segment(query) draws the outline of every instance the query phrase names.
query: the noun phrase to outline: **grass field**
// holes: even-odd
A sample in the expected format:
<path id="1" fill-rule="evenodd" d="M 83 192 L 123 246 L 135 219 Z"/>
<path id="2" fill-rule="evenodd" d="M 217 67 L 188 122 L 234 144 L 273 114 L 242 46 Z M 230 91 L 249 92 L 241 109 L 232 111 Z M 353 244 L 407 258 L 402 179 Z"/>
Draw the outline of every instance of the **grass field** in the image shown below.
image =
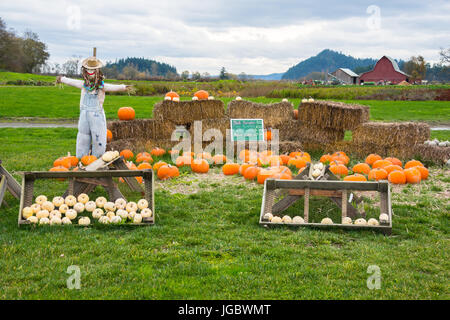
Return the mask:
<path id="1" fill-rule="evenodd" d="M 13 86 L 5 87 L 0 86 L 0 118 L 23 117 L 31 117 L 77 119 L 79 114 L 79 108 L 80 90 L 66 86 L 62 89 L 55 87 L 33 87 Z M 371 106 L 371 120 L 398 121 L 425 121 L 450 125 L 450 103 L 446 101 L 403 101 L 351 100 L 345 102 L 359 103 Z M 105 100 L 104 108 L 108 119 L 117 119 L 117 109 L 123 106 L 132 106 L 136 111 L 136 118 L 151 118 L 154 104 L 162 100 L 161 96 L 146 96 L 108 95 Z M 256 98 L 245 98 L 252 101 L 266 103 L 278 102 L 282 99 L 260 97 Z M 301 99 L 290 99 L 297 108 Z M 220 98 L 227 105 L 232 98 Z"/>
<path id="2" fill-rule="evenodd" d="M 8 207 L 2 206 L 0 210 L 0 288 L 0 299 L 27 299 L 101 299 L 126 298 L 149 299 L 259 299 L 449 299 L 449 201 L 450 177 L 444 168 L 431 168 L 432 178 L 422 184 L 393 189 L 393 235 L 389 237 L 366 231 L 353 232 L 285 229 L 281 228 L 267 230 L 257 225 L 263 187 L 253 183 L 244 182 L 238 177 L 223 177 L 216 168 L 207 175 L 182 175 L 179 179 L 157 184 L 156 195 L 156 226 L 140 228 L 103 227 L 81 228 L 71 227 L 17 228 L 17 217 L 19 202 L 7 194 Z M 0 129 L 0 138 L 0 156 L 4 165 L 18 178 L 18 170 L 47 170 L 54 159 L 68 151 L 74 152 L 75 129 Z M 366 285 L 368 265 L 378 265 L 382 274 L 381 290 L 369 290 Z M 81 290 L 66 289 L 67 268 L 75 264 L 81 268 Z M 313 205 L 314 219 L 319 219 L 326 214 L 334 217 L 333 207 L 325 200 L 314 200 Z M 60 194 L 66 186 L 64 182 L 37 183 L 37 193 Z M 181 190 L 172 194 L 168 190 Z"/>

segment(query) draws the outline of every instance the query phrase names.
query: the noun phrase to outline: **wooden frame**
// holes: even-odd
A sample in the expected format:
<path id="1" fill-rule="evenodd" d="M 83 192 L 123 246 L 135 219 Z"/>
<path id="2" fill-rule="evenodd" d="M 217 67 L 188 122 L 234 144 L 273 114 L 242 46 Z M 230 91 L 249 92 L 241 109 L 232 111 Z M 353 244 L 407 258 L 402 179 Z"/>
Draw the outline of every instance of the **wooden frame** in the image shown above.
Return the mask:
<path id="1" fill-rule="evenodd" d="M 391 204 L 390 187 L 388 181 L 368 182 L 334 181 L 326 180 L 290 180 L 268 179 L 265 182 L 259 223 L 264 226 L 272 226 L 281 224 L 271 223 L 263 218 L 266 213 L 272 213 L 276 196 L 275 191 L 278 189 L 288 190 L 294 194 L 288 194 L 288 197 L 293 196 L 297 197 L 303 194 L 305 203 L 303 216 L 305 224 L 282 224 L 283 225 L 299 227 L 339 228 L 348 229 L 362 229 L 379 231 L 385 234 L 391 234 L 392 228 L 392 215 Z M 376 226 L 360 225 L 335 224 L 329 225 L 317 223 L 309 223 L 309 197 L 312 195 L 322 195 L 329 196 L 330 191 L 337 196 L 339 195 L 341 199 L 341 206 L 342 217 L 346 217 L 348 212 L 348 192 L 351 190 L 364 191 L 375 191 L 380 193 L 380 213 L 384 213 L 388 214 L 389 220 L 388 224 Z M 298 200 L 297 198 L 292 203 Z"/>
<path id="2" fill-rule="evenodd" d="M 143 222 L 139 224 L 126 224 L 129 225 L 153 225 L 155 221 L 154 190 L 154 175 L 153 170 L 149 169 L 145 170 L 125 170 L 114 170 L 92 171 L 60 172 L 23 172 L 21 197 L 20 202 L 20 208 L 18 218 L 18 226 L 30 223 L 22 217 L 22 212 L 24 207 L 29 206 L 33 203 L 34 181 L 38 179 L 56 179 L 61 178 L 69 180 L 68 194 L 74 195 L 73 191 L 76 181 L 86 181 L 86 179 L 94 179 L 106 184 L 112 188 L 108 189 L 111 202 L 121 197 L 121 193 L 114 192 L 113 187 L 118 190 L 116 186 L 109 185 L 113 177 L 120 177 L 125 178 L 141 176 L 143 177 L 145 189 L 145 198 L 149 203 L 150 208 L 153 212 L 152 217 L 143 220 Z"/>
<path id="3" fill-rule="evenodd" d="M 2 161 L 0 159 L 0 206 L 2 205 L 3 199 L 7 189 L 16 199 L 20 199 L 21 193 L 21 188 L 19 184 L 14 178 L 2 165 Z"/>

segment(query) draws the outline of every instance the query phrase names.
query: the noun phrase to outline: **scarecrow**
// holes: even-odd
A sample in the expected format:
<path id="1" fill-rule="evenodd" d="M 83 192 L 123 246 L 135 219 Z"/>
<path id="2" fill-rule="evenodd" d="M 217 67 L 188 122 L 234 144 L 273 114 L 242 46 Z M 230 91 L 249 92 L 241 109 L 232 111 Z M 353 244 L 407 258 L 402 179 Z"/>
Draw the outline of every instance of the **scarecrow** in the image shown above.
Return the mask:
<path id="1" fill-rule="evenodd" d="M 80 158 L 86 155 L 92 154 L 98 158 L 106 152 L 107 132 L 106 119 L 103 107 L 106 92 L 128 91 L 132 87 L 127 85 L 113 85 L 104 83 L 104 76 L 101 71 L 103 64 L 96 56 L 96 48 L 94 48 L 93 56 L 83 60 L 81 70 L 83 80 L 79 80 L 58 76 L 55 83 L 63 83 L 81 89 L 80 110 L 76 148 L 76 157 Z"/>

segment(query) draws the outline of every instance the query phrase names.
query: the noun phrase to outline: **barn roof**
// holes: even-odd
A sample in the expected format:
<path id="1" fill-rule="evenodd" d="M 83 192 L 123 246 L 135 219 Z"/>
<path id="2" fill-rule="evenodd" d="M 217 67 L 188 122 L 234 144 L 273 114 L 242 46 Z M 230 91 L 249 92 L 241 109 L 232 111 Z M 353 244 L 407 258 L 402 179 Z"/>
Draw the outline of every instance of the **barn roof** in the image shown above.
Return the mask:
<path id="1" fill-rule="evenodd" d="M 409 75 L 402 71 L 400 69 L 396 61 L 392 58 L 388 56 L 383 56 L 385 57 L 392 63 L 394 70 L 404 75 L 409 77 Z"/>
<path id="2" fill-rule="evenodd" d="M 346 68 L 338 68 L 347 74 L 348 75 L 352 77 L 359 77 L 359 75 L 354 72 L 350 69 Z"/>

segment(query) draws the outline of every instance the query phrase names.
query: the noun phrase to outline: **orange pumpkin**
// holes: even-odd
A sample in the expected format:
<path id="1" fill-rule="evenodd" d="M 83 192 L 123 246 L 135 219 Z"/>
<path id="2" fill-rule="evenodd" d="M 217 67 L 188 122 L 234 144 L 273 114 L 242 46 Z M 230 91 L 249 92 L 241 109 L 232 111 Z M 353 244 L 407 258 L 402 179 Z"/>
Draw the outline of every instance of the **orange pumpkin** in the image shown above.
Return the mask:
<path id="1" fill-rule="evenodd" d="M 381 156 L 380 156 L 376 154 L 371 154 L 368 156 L 367 157 L 365 161 L 367 164 L 372 166 L 374 162 L 378 160 L 382 160 Z"/>
<path id="2" fill-rule="evenodd" d="M 335 165 L 331 165 L 329 169 L 333 174 L 343 177 L 341 176 L 347 176 L 348 174 L 348 168 L 343 164 L 337 164 Z"/>
<path id="3" fill-rule="evenodd" d="M 288 165 L 288 164 L 290 157 L 288 155 L 282 154 L 284 155 L 280 155 L 280 157 L 282 161 L 283 165 Z"/>
<path id="4" fill-rule="evenodd" d="M 165 166 L 163 165 L 167 165 L 167 163 L 163 161 L 159 161 L 153 165 L 153 169 L 156 171 L 158 171 L 160 167 Z"/>
<path id="5" fill-rule="evenodd" d="M 146 162 L 143 162 L 137 166 L 138 171 L 139 170 L 152 169 L 152 167 L 150 163 Z"/>
<path id="6" fill-rule="evenodd" d="M 416 168 L 421 174 L 421 180 L 426 180 L 428 178 L 429 174 L 429 170 L 426 168 L 422 166 L 417 166 L 412 168 Z"/>
<path id="7" fill-rule="evenodd" d="M 371 170 L 370 166 L 366 163 L 359 163 L 355 165 L 354 165 L 352 169 L 352 170 L 354 173 L 365 174 L 369 174 L 370 170 Z"/>
<path id="8" fill-rule="evenodd" d="M 297 156 L 293 157 L 295 158 L 290 158 L 289 162 L 288 160 L 288 165 L 290 166 L 294 166 L 299 169 L 300 168 L 306 167 L 307 163 L 304 159 L 304 158 Z"/>
<path id="9" fill-rule="evenodd" d="M 339 161 L 346 165 L 348 164 L 350 159 L 349 158 L 344 152 L 335 152 L 335 153 L 331 155 L 331 161 Z"/>
<path id="10" fill-rule="evenodd" d="M 271 169 L 261 169 L 257 175 L 257 180 L 258 184 L 264 184 L 264 181 L 267 179 L 272 177 L 276 172 Z"/>
<path id="11" fill-rule="evenodd" d="M 298 109 L 294 109 L 293 112 L 293 117 L 296 121 L 298 118 Z"/>
<path id="12" fill-rule="evenodd" d="M 197 100 L 207 100 L 209 96 L 209 93 L 207 91 L 203 90 L 200 90 L 198 91 L 193 95 L 199 99 Z"/>
<path id="13" fill-rule="evenodd" d="M 255 165 L 248 163 L 243 163 L 242 165 L 241 163 L 239 170 L 239 174 L 243 176 L 245 172 L 249 167 L 253 167 Z"/>
<path id="14" fill-rule="evenodd" d="M 382 168 L 375 168 L 370 171 L 368 176 L 369 180 L 375 180 L 377 181 L 381 180 L 385 180 L 388 178 L 388 174 L 387 171 Z"/>
<path id="15" fill-rule="evenodd" d="M 264 137 L 266 141 L 271 141 L 272 137 L 272 133 L 270 129 L 267 129 L 264 133 Z"/>
<path id="16" fill-rule="evenodd" d="M 233 175 L 238 173 L 240 168 L 240 165 L 236 163 L 226 163 L 222 168 L 222 172 L 226 175 Z"/>
<path id="17" fill-rule="evenodd" d="M 406 176 L 404 172 L 403 171 L 395 170 L 393 171 L 391 171 L 388 176 L 388 181 L 393 184 L 405 184 L 406 182 Z"/>
<path id="18" fill-rule="evenodd" d="M 125 149 L 120 152 L 120 156 L 122 156 L 125 160 L 129 160 L 129 159 L 133 158 L 134 155 L 132 151 L 128 149 Z"/>
<path id="19" fill-rule="evenodd" d="M 213 163 L 217 165 L 225 163 L 227 161 L 227 157 L 224 155 L 215 155 L 212 157 Z"/>
<path id="20" fill-rule="evenodd" d="M 118 118 L 121 120 L 133 120 L 135 117 L 135 110 L 131 107 L 120 107 L 118 111 Z"/>
<path id="21" fill-rule="evenodd" d="M 268 158 L 269 162 L 269 165 L 273 167 L 275 167 L 283 165 L 283 161 L 280 156 L 275 156 L 273 155 Z"/>
<path id="22" fill-rule="evenodd" d="M 420 161 L 416 160 L 411 160 L 406 163 L 404 168 L 406 169 L 418 166 L 422 166 L 422 167 L 424 166 Z"/>
<path id="23" fill-rule="evenodd" d="M 261 154 L 260 154 L 258 158 L 257 159 L 257 165 L 261 167 L 264 166 L 268 166 L 269 164 L 269 156 Z"/>
<path id="24" fill-rule="evenodd" d="M 71 162 L 71 166 L 73 167 L 77 166 L 79 161 L 77 157 L 76 156 L 72 156 L 69 151 L 67 158 L 69 158 Z"/>
<path id="25" fill-rule="evenodd" d="M 212 157 L 210 153 L 208 152 L 201 152 L 203 153 L 198 153 L 197 156 L 197 158 L 204 159 L 209 161 L 210 159 L 212 162 Z"/>
<path id="26" fill-rule="evenodd" d="M 170 178 L 174 178 L 179 176 L 179 170 L 176 166 L 168 165 L 162 165 L 157 171 L 157 175 L 160 180 L 164 180 Z"/>
<path id="27" fill-rule="evenodd" d="M 259 172 L 261 169 L 255 166 L 251 166 L 246 169 L 243 175 L 245 179 L 250 180 L 254 180 L 257 176 Z"/>
<path id="28" fill-rule="evenodd" d="M 190 166 L 191 165 L 192 157 L 183 155 L 184 156 L 181 156 L 177 157 L 175 163 L 177 167 L 188 166 Z"/>
<path id="29" fill-rule="evenodd" d="M 403 166 L 402 161 L 397 158 L 393 157 L 388 157 L 383 160 L 387 160 L 391 162 L 392 164 L 397 165 L 401 167 Z"/>
<path id="30" fill-rule="evenodd" d="M 157 147 L 151 150 L 151 155 L 158 156 L 158 157 L 162 156 L 166 153 L 165 149 L 164 149 Z"/>
<path id="31" fill-rule="evenodd" d="M 398 165 L 392 164 L 390 165 L 389 165 L 385 167 L 382 168 L 389 174 L 393 171 L 403 171 L 402 167 Z"/>
<path id="32" fill-rule="evenodd" d="M 68 172 L 69 170 L 69 169 L 63 166 L 56 166 L 52 168 L 48 171 L 53 172 Z M 58 178 L 57 180 L 62 181 L 66 180 L 63 178 Z"/>
<path id="33" fill-rule="evenodd" d="M 178 98 L 179 100 L 180 96 L 177 93 L 171 90 L 170 92 L 166 93 L 165 97 L 170 97 L 170 101 L 171 100 L 173 101 L 174 98 Z"/>
<path id="34" fill-rule="evenodd" d="M 324 154 L 326 155 L 322 155 L 319 161 L 325 164 L 330 163 L 332 161 L 331 156 L 330 154 Z"/>
<path id="35" fill-rule="evenodd" d="M 57 167 L 62 166 L 68 169 L 70 169 L 72 165 L 72 162 L 70 158 L 68 157 L 61 157 L 54 161 L 53 166 L 53 167 Z"/>
<path id="36" fill-rule="evenodd" d="M 85 166 L 87 166 L 97 160 L 97 157 L 96 157 L 92 155 L 86 155 L 81 158 L 81 163 Z"/>
<path id="37" fill-rule="evenodd" d="M 198 173 L 207 173 L 209 170 L 209 163 L 204 159 L 194 159 L 191 164 L 191 168 L 193 172 Z"/>
<path id="38" fill-rule="evenodd" d="M 151 163 L 153 162 L 153 158 L 151 156 L 148 152 L 140 152 L 136 157 L 136 162 L 147 162 Z"/>
<path id="39" fill-rule="evenodd" d="M 355 173 L 355 174 L 344 177 L 343 181 L 367 181 L 366 177 L 365 176 L 361 174 Z"/>
<path id="40" fill-rule="evenodd" d="M 382 168 L 392 165 L 393 163 L 387 160 L 379 160 L 375 161 L 372 165 L 372 168 Z"/>
<path id="41" fill-rule="evenodd" d="M 113 140 L 113 136 L 111 131 L 108 129 L 107 130 L 107 142 L 111 142 Z"/>
<path id="42" fill-rule="evenodd" d="M 137 170 L 137 166 L 131 161 L 127 161 L 126 163 L 126 167 L 127 166 L 129 170 Z"/>
<path id="43" fill-rule="evenodd" d="M 420 171 L 416 168 L 414 167 L 410 167 L 412 168 L 405 169 L 404 171 L 406 178 L 407 183 L 415 184 L 420 183 L 421 179 L 421 175 Z"/>

